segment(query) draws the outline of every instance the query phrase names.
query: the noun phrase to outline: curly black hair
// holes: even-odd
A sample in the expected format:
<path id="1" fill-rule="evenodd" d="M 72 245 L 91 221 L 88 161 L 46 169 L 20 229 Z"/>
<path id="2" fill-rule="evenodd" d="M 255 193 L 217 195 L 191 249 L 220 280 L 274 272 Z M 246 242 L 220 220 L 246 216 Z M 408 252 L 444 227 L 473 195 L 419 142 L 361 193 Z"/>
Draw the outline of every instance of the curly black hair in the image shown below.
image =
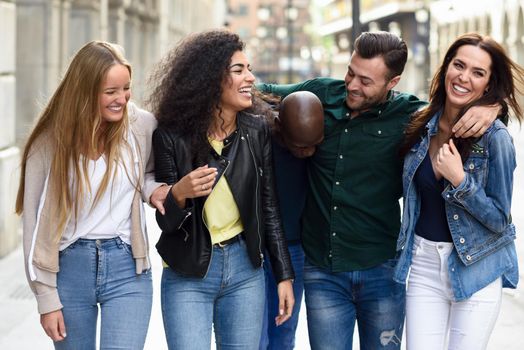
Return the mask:
<path id="1" fill-rule="evenodd" d="M 159 125 L 173 130 L 183 137 L 189 137 L 191 141 L 193 159 L 196 165 L 202 165 L 208 157 L 210 146 L 207 137 L 208 129 L 213 120 L 214 113 L 220 110 L 220 100 L 222 93 L 222 82 L 227 79 L 232 56 L 235 52 L 244 50 L 244 44 L 237 34 L 224 30 L 211 30 L 192 34 L 181 41 L 158 65 L 150 78 L 150 82 L 155 85 L 148 99 L 149 106 L 157 118 Z"/>

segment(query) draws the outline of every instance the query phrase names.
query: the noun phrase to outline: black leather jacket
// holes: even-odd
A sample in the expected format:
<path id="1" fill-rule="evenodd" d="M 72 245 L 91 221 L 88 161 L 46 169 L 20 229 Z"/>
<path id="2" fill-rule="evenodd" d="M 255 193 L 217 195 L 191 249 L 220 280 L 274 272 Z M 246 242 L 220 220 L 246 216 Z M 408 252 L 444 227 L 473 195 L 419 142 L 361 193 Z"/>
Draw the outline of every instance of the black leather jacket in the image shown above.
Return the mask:
<path id="1" fill-rule="evenodd" d="M 217 181 L 220 176 L 225 176 L 239 210 L 244 230 L 243 234 L 245 239 L 250 259 L 254 267 L 261 267 L 266 249 L 269 254 L 275 277 L 278 282 L 287 279 L 293 279 L 294 275 L 281 223 L 274 186 L 270 132 L 264 119 L 240 111 L 237 117 L 237 130 L 225 140 L 222 155 L 212 152 L 209 156 L 209 165 L 218 169 Z M 210 234 L 203 221 L 202 212 L 206 197 L 187 199 L 185 209 L 180 209 L 170 191 L 165 202 L 165 215 L 161 215 L 157 210 L 156 217 L 162 233 L 156 247 L 163 260 L 176 271 L 184 275 L 203 278 L 207 273 L 211 259 L 212 249 Z M 163 127 L 159 127 L 153 134 L 153 141 L 156 181 L 163 182 L 171 185 L 196 168 L 192 161 L 189 138 Z"/>

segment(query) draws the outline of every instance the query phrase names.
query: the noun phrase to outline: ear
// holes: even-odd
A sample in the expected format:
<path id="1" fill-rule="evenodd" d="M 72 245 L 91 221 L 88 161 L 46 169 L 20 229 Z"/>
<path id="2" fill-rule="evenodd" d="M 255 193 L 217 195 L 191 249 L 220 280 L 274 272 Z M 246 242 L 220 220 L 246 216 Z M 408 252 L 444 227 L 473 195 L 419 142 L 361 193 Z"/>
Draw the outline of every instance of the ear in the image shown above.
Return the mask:
<path id="1" fill-rule="evenodd" d="M 392 89 L 397 85 L 401 78 L 401 76 L 399 75 L 397 75 L 390 80 L 387 85 L 387 90 L 391 90 Z"/>

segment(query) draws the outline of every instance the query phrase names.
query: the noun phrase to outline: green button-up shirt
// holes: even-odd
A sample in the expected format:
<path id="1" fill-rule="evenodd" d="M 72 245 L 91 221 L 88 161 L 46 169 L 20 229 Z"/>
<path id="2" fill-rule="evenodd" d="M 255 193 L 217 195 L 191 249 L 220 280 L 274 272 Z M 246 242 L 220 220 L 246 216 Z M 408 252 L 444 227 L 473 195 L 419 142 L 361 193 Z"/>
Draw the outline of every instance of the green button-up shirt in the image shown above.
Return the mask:
<path id="1" fill-rule="evenodd" d="M 396 242 L 400 226 L 400 207 L 399 202 L 402 192 L 402 160 L 397 153 L 403 138 L 403 130 L 412 113 L 426 104 L 414 96 L 390 91 L 386 102 L 350 119 L 351 112 L 345 101 L 347 92 L 344 81 L 326 78 L 318 78 L 297 84 L 287 85 L 260 84 L 257 88 L 283 97 L 295 91 L 310 91 L 319 97 L 323 105 L 325 117 L 324 141 L 318 146 L 308 165 L 309 185 L 306 204 L 302 217 L 303 224 L 302 241 L 307 258 L 315 265 L 329 269 L 334 272 L 361 270 L 375 266 L 395 256 Z"/>

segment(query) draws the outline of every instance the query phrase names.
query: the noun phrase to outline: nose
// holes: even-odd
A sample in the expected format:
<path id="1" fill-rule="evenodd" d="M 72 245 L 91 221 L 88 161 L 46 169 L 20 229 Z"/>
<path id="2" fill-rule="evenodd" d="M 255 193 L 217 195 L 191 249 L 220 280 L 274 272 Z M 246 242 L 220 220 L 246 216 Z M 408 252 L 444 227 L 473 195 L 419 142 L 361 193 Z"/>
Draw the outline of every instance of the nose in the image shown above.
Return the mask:
<path id="1" fill-rule="evenodd" d="M 116 102 L 117 101 L 118 103 L 125 104 L 129 100 L 130 96 L 130 92 L 128 91 L 122 91 L 122 92 L 118 94 Z"/>
<path id="2" fill-rule="evenodd" d="M 459 74 L 459 79 L 460 81 L 464 81 L 464 82 L 468 80 L 469 78 L 469 72 L 464 71 Z"/>
<path id="3" fill-rule="evenodd" d="M 357 79 L 351 78 L 349 79 L 347 79 L 346 82 L 347 90 L 357 89 L 358 85 Z"/>
<path id="4" fill-rule="evenodd" d="M 249 82 L 254 82 L 256 79 L 254 75 L 251 71 L 248 71 L 246 76 L 245 80 Z"/>

